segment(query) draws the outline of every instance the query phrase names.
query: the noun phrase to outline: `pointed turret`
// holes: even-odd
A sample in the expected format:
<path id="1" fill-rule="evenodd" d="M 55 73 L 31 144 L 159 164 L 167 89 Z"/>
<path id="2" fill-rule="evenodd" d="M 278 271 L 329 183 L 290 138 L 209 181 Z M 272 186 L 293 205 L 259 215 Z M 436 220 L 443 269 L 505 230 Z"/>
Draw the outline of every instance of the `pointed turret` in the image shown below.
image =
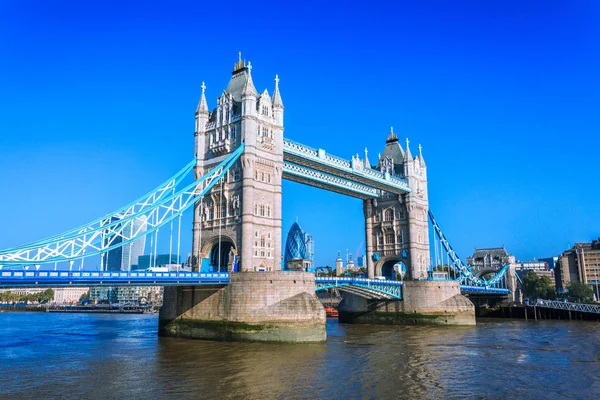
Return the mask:
<path id="1" fill-rule="evenodd" d="M 420 167 L 424 168 L 425 166 L 424 158 L 422 152 L 422 147 L 420 143 L 418 147 L 419 149 L 419 154 L 417 158 L 419 159 Z"/>
<path id="2" fill-rule="evenodd" d="M 412 155 L 410 151 L 409 143 L 409 139 L 407 137 L 406 140 L 406 150 L 404 156 L 404 162 L 411 161 L 412 161 Z"/>
<path id="3" fill-rule="evenodd" d="M 273 116 L 275 120 L 278 125 L 283 126 L 283 113 L 284 107 L 282 102 L 280 93 L 279 88 L 279 79 L 277 74 L 275 77 L 275 87 L 272 100 Z"/>
<path id="4" fill-rule="evenodd" d="M 279 84 L 279 79 L 277 74 L 275 77 L 275 88 L 273 94 L 273 107 L 279 107 L 284 108 L 281 97 L 278 84 Z"/>
<path id="5" fill-rule="evenodd" d="M 368 158 L 368 151 L 366 147 L 364 150 L 364 166 L 367 168 L 371 168 L 371 165 Z"/>
<path id="6" fill-rule="evenodd" d="M 248 62 L 248 67 L 247 65 L 246 72 L 247 78 L 242 90 L 242 97 L 248 97 L 250 96 L 257 97 L 257 92 L 253 83 L 251 72 L 252 68 L 252 66 L 250 62 Z"/>
<path id="7" fill-rule="evenodd" d="M 413 158 L 410 149 L 409 144 L 409 140 L 407 137 L 406 142 L 406 150 L 404 154 L 403 162 L 404 170 L 404 177 L 408 177 L 412 175 L 414 171 L 414 167 Z"/>
<path id="8" fill-rule="evenodd" d="M 338 276 L 342 276 L 343 272 L 343 261 L 340 254 L 340 251 L 338 251 L 338 256 L 336 259 L 335 266 L 336 264 L 336 275 Z"/>
<path id="9" fill-rule="evenodd" d="M 206 87 L 204 82 L 203 81 L 201 87 L 202 91 L 201 94 L 201 98 L 199 102 L 196 110 L 196 114 L 201 113 L 207 113 L 209 112 L 207 103 L 205 95 L 205 91 Z"/>
<path id="10" fill-rule="evenodd" d="M 199 159 L 204 156 L 206 149 L 206 141 L 204 136 L 206 132 L 206 127 L 209 120 L 209 112 L 205 94 L 206 87 L 204 82 L 202 82 L 201 89 L 202 89 L 200 101 L 199 102 L 195 114 L 195 157 Z"/>

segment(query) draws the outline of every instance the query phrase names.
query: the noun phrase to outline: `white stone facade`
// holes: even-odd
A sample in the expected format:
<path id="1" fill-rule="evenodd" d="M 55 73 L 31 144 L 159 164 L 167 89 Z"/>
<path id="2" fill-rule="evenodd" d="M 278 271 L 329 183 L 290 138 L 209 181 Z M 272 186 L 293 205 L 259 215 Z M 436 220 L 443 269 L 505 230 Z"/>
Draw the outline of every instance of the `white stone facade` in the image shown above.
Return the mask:
<path id="1" fill-rule="evenodd" d="M 428 205 L 427 172 L 420 145 L 417 157 L 412 156 L 407 138 L 406 150 L 402 149 L 398 141 L 396 134 L 392 131 L 388 137 L 383 154 L 379 156 L 378 164 L 375 168 L 394 176 L 402 177 L 407 180 L 411 192 L 403 195 L 385 194 L 377 199 L 364 201 L 363 209 L 365 217 L 368 276 L 371 278 L 375 276 L 388 275 L 391 267 L 394 263 L 402 262 L 405 266 L 408 273 L 407 279 L 427 279 L 430 261 Z M 373 254 L 377 254 L 377 260 L 373 259 Z M 365 156 L 365 164 L 369 163 Z"/>
<path id="2" fill-rule="evenodd" d="M 83 294 L 89 293 L 89 287 L 60 287 L 58 288 L 54 288 L 54 302 L 57 304 L 68 304 L 77 303 Z"/>
<path id="3" fill-rule="evenodd" d="M 205 174 L 244 142 L 245 152 L 228 172 L 225 179 L 214 186 L 210 193 L 195 204 L 193 235 L 193 270 L 201 270 L 203 259 L 210 259 L 219 248 L 228 253 L 218 257 L 219 267 L 231 271 L 233 267 L 233 258 L 238 258 L 238 271 L 276 271 L 281 269 L 281 187 L 283 160 L 283 107 L 276 77 L 274 90 L 272 98 L 266 88 L 259 96 L 253 84 L 250 63 L 240 60 L 236 63 L 228 86 L 217 99 L 217 106 L 210 112 L 206 101 L 204 84 L 196 113 L 195 150 L 197 161 L 195 172 L 197 178 Z"/>

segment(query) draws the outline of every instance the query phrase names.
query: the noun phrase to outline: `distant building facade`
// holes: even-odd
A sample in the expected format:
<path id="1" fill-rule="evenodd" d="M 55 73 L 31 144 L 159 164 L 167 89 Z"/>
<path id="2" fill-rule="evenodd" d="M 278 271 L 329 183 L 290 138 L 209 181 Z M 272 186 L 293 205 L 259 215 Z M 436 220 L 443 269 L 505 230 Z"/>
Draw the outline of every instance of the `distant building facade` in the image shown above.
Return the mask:
<path id="1" fill-rule="evenodd" d="M 88 293 L 90 289 L 89 287 L 60 287 L 58 288 L 54 288 L 54 302 L 57 304 L 70 304 L 77 303 L 81 297 L 83 295 Z"/>
<path id="2" fill-rule="evenodd" d="M 90 302 L 98 303 L 103 302 L 115 303 L 138 302 L 143 299 L 157 303 L 162 302 L 163 287 L 159 286 L 129 286 L 127 287 L 94 287 L 90 288 Z"/>
<path id="3" fill-rule="evenodd" d="M 154 262 L 154 255 L 139 255 L 137 265 L 135 269 L 147 269 L 152 266 L 163 266 L 171 264 L 180 264 L 180 257 L 175 254 L 156 254 L 156 262 Z"/>
<path id="4" fill-rule="evenodd" d="M 540 261 L 530 261 L 522 262 L 520 261 L 516 262 L 515 267 L 516 272 L 521 278 L 525 275 L 530 272 L 534 272 L 538 277 L 547 276 L 555 285 L 555 278 L 554 269 L 550 269 L 548 263 L 544 261 L 538 260 Z"/>
<path id="5" fill-rule="evenodd" d="M 593 285 L 596 289 L 600 282 L 600 239 L 587 243 L 577 243 L 571 248 L 562 253 L 558 258 L 558 263 L 555 269 L 556 283 L 557 289 L 561 291 L 565 290 L 571 281 L 580 281 L 586 284 Z"/>
<path id="6" fill-rule="evenodd" d="M 497 248 L 486 248 L 478 249 L 476 248 L 472 256 L 467 258 L 467 264 L 471 266 L 474 273 L 480 276 L 490 273 L 494 273 L 502 269 L 506 265 L 515 264 L 515 257 L 508 254 L 504 247 Z"/>
<path id="7" fill-rule="evenodd" d="M 485 248 L 477 249 L 476 247 L 472 256 L 467 258 L 467 264 L 471 267 L 473 272 L 478 276 L 483 277 L 488 274 L 494 274 L 501 270 L 504 266 L 508 266 L 508 270 L 506 276 L 506 283 L 510 293 L 509 297 L 512 301 L 516 301 L 517 297 L 517 281 L 516 260 L 514 256 L 509 254 L 504 247 L 499 247 L 497 248 Z"/>
<path id="8" fill-rule="evenodd" d="M 143 255 L 145 247 L 145 236 L 128 244 L 112 249 L 106 253 L 102 261 L 104 271 L 129 271 L 136 268 L 139 256 Z M 145 216 L 134 219 L 133 223 L 127 225 L 124 229 L 128 237 L 134 233 L 141 233 L 146 231 L 147 225 L 147 219 Z M 111 222 L 117 222 L 126 217 L 124 213 L 111 217 Z M 109 244 L 112 246 L 122 243 L 122 237 L 117 237 Z"/>

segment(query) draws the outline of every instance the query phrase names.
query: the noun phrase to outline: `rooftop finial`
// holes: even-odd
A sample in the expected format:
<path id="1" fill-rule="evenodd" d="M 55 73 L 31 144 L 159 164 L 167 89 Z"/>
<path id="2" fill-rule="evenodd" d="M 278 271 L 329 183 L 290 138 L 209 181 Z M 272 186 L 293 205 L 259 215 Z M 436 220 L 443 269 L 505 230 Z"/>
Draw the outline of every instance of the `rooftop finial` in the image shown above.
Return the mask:
<path id="1" fill-rule="evenodd" d="M 393 125 L 390 129 L 390 133 L 386 141 L 386 143 L 397 142 L 398 139 L 396 134 L 395 134 L 393 130 Z"/>
<path id="2" fill-rule="evenodd" d="M 234 68 L 233 73 L 234 74 L 242 70 L 246 67 L 246 65 L 245 61 L 242 60 L 242 55 L 241 51 L 239 52 L 238 53 L 238 59 L 237 63 L 234 64 Z"/>
<path id="3" fill-rule="evenodd" d="M 420 155 L 422 155 L 422 147 L 420 143 L 418 146 L 418 147 Z"/>
<path id="4" fill-rule="evenodd" d="M 201 88 L 202 90 L 202 94 L 204 94 L 206 88 L 205 83 L 206 82 L 202 82 Z"/>
<path id="5" fill-rule="evenodd" d="M 410 139 L 406 138 L 406 146 L 408 150 L 409 144 L 409 140 Z"/>
<path id="6" fill-rule="evenodd" d="M 249 71 L 250 73 L 252 69 L 252 67 L 251 62 L 249 60 L 247 67 Z"/>
<path id="7" fill-rule="evenodd" d="M 275 81 L 276 87 L 278 87 L 279 81 L 278 75 L 276 74 L 274 81 Z"/>

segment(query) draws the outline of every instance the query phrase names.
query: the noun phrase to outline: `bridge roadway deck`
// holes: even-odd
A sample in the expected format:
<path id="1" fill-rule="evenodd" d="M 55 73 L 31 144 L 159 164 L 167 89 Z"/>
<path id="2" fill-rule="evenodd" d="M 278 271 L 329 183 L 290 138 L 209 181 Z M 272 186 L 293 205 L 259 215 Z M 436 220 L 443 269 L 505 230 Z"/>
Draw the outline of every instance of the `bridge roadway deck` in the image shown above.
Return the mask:
<path id="1" fill-rule="evenodd" d="M 188 285 L 225 285 L 229 283 L 229 273 L 173 272 L 108 272 L 86 271 L 71 272 L 65 271 L 0 271 L 0 288 L 38 287 L 95 286 L 165 286 Z M 342 277 L 315 277 L 316 290 L 323 290 L 336 287 L 341 288 L 346 287 L 350 291 L 361 292 L 366 298 L 400 299 L 402 285 L 400 281 Z M 467 294 L 486 294 L 507 295 L 509 289 L 461 285 L 461 292 Z M 379 292 L 379 297 L 375 296 Z"/>

